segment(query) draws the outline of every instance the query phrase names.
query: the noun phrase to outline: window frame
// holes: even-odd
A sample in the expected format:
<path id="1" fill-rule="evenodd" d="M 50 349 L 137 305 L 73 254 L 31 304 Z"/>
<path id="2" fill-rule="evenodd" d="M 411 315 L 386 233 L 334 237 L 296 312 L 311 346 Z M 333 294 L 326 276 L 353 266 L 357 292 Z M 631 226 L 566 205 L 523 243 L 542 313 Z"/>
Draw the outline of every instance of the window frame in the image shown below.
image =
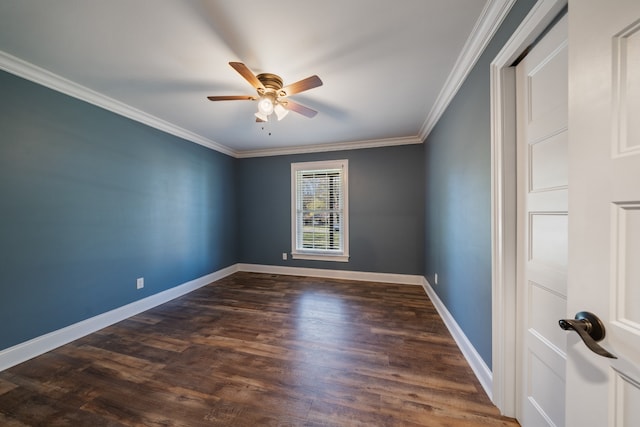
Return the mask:
<path id="1" fill-rule="evenodd" d="M 291 253 L 292 259 L 313 260 L 341 262 L 349 262 L 349 246 L 348 183 L 348 160 L 344 159 L 342 160 L 319 161 L 309 162 L 299 162 L 291 163 Z M 341 169 L 341 177 L 342 213 L 340 226 L 342 250 L 323 250 L 298 248 L 298 199 L 297 201 L 298 190 L 297 173 L 301 171 L 317 171 L 330 170 L 333 169 Z"/>

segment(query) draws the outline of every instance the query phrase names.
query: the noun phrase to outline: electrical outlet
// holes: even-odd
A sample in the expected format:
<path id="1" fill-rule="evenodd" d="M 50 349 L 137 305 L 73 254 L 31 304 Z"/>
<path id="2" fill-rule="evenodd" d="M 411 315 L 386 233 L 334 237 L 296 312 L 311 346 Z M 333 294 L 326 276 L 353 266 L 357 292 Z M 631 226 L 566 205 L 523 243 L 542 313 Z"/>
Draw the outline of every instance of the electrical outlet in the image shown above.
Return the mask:
<path id="1" fill-rule="evenodd" d="M 435 283 L 437 286 L 438 282 L 438 275 L 439 274 L 435 273 L 434 278 Z"/>
<path id="2" fill-rule="evenodd" d="M 286 253 L 282 253 L 282 258 L 283 260 L 287 260 L 287 253 L 285 252 Z"/>
<path id="3" fill-rule="evenodd" d="M 141 289 L 144 288 L 144 278 L 140 277 L 142 278 L 138 278 L 136 282 L 136 287 L 137 289 Z"/>

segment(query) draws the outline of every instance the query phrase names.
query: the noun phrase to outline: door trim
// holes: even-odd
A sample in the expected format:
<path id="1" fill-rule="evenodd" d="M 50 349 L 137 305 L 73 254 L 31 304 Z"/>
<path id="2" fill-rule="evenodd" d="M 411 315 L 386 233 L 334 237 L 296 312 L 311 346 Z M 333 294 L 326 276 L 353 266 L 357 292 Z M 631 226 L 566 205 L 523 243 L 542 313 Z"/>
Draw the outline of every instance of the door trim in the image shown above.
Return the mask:
<path id="1" fill-rule="evenodd" d="M 516 337 L 516 162 L 515 68 L 510 65 L 534 42 L 567 4 L 567 0 L 538 0 L 529 13 L 490 65 L 491 125 L 491 228 L 492 250 L 492 348 L 493 402 L 503 415 L 515 417 L 517 400 L 516 373 L 517 358 Z"/>

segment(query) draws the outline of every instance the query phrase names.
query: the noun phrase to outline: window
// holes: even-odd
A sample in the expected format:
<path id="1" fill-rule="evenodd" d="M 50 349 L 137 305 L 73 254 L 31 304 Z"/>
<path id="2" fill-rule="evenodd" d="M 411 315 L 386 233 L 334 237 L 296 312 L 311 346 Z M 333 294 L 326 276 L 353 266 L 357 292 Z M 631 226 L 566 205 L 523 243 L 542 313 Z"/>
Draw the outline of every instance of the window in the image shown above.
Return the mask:
<path id="1" fill-rule="evenodd" d="M 348 248 L 348 187 L 347 183 L 348 161 L 343 159 L 337 161 L 292 163 L 291 167 L 292 195 L 292 258 L 297 259 L 326 260 L 347 262 L 349 257 Z"/>

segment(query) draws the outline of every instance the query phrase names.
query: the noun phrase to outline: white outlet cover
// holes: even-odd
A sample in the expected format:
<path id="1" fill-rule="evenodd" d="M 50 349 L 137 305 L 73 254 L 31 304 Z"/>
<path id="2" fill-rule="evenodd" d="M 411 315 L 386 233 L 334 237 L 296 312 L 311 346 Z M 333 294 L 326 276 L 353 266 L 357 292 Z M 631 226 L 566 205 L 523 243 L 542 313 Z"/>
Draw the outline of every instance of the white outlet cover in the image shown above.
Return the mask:
<path id="1" fill-rule="evenodd" d="M 144 286 L 144 278 L 138 278 L 136 282 L 137 289 L 142 289 Z"/>

